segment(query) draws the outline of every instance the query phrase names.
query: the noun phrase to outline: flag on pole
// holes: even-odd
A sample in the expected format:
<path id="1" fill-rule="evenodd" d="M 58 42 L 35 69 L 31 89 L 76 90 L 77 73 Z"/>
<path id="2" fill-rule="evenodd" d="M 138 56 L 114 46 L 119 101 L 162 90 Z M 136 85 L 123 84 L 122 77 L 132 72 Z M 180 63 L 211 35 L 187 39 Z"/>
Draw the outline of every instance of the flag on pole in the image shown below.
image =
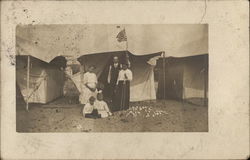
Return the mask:
<path id="1" fill-rule="evenodd" d="M 121 30 L 123 31 L 120 31 L 116 37 L 118 41 L 118 42 L 127 41 L 127 38 L 125 29 Z"/>

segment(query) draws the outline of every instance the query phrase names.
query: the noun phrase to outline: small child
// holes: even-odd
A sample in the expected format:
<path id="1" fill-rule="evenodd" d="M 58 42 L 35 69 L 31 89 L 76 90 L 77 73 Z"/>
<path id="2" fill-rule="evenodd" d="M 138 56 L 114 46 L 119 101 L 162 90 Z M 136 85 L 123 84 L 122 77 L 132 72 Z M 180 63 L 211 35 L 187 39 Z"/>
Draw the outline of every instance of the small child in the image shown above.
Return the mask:
<path id="1" fill-rule="evenodd" d="M 103 95 L 102 93 L 98 93 L 97 96 L 97 101 L 95 101 L 95 104 L 94 104 L 96 108 L 98 111 L 98 112 L 101 116 L 101 118 L 105 118 L 112 115 L 112 114 L 109 109 L 107 104 L 103 99 Z"/>
<path id="2" fill-rule="evenodd" d="M 89 102 L 85 104 L 84 108 L 83 109 L 83 116 L 86 118 L 101 118 L 101 116 L 102 115 L 98 114 L 98 112 L 95 106 L 95 99 L 92 95 L 89 99 Z"/>

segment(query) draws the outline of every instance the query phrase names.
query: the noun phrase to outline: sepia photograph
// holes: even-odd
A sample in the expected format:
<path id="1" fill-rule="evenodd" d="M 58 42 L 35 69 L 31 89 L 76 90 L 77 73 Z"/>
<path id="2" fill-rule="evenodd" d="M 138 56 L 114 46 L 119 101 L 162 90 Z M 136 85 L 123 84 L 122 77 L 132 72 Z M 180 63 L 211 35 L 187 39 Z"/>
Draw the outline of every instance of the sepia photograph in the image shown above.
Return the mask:
<path id="1" fill-rule="evenodd" d="M 16 132 L 32 132 L 205 132 L 209 132 L 208 113 L 209 102 L 208 93 L 209 60 L 208 45 L 208 24 L 78 24 L 51 24 L 47 25 L 16 25 L 16 32 Z"/>
<path id="2" fill-rule="evenodd" d="M 83 0 L 69 0 L 65 1 L 49 0 L 25 0 L 21 1 L 9 0 L 2 0 L 1 5 L 1 122 L 1 148 L 0 159 L 187 159 L 249 159 L 249 22 L 249 2 L 245 0 L 236 1 L 226 0 L 184 0 L 180 1 L 172 0 L 165 1 L 151 0 L 144 1 L 132 0 L 103 0 L 99 1 Z"/>

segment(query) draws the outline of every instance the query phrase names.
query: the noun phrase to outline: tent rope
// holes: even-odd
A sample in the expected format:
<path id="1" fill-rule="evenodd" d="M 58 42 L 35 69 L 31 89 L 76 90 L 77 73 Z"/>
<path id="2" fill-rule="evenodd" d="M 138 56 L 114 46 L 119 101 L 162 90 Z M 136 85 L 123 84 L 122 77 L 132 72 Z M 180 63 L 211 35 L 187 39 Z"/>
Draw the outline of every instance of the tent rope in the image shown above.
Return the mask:
<path id="1" fill-rule="evenodd" d="M 35 92 L 35 90 L 36 92 L 44 80 L 47 80 L 45 79 L 49 76 L 44 75 L 46 76 L 41 77 L 43 78 L 39 81 L 39 84 L 38 82 L 34 89 L 30 94 L 31 95 L 28 95 L 26 100 L 30 100 L 29 99 Z"/>

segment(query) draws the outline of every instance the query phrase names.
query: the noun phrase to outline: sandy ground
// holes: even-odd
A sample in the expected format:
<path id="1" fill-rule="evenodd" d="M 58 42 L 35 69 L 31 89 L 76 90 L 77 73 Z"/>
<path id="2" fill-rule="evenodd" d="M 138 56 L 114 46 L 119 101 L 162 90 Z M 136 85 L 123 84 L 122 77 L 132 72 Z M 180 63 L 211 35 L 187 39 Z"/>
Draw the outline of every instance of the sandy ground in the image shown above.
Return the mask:
<path id="1" fill-rule="evenodd" d="M 25 103 L 18 98 L 17 97 L 16 124 L 17 124 L 16 128 L 18 132 L 208 132 L 208 108 L 204 106 L 199 106 L 172 100 L 160 100 L 152 101 L 134 102 L 130 104 L 130 109 L 126 111 L 115 112 L 112 116 L 102 119 L 87 119 L 82 116 L 82 105 L 78 104 L 78 97 L 79 93 L 74 84 L 69 78 L 65 83 L 64 88 L 64 94 L 65 96 L 45 105 L 39 104 L 30 104 L 29 113 L 25 109 Z"/>
<path id="2" fill-rule="evenodd" d="M 161 100 L 153 101 L 134 102 L 130 104 L 130 109 L 126 111 L 115 112 L 112 116 L 102 119 L 88 119 L 83 117 L 81 112 L 83 106 L 77 103 L 77 97 L 64 97 L 46 105 L 36 104 L 31 104 L 29 112 L 24 110 L 24 104 L 18 104 L 17 107 L 16 122 L 18 132 L 208 132 L 208 108 L 203 106 L 199 106 L 186 103 L 182 103 L 177 101 L 171 100 L 159 101 Z"/>

